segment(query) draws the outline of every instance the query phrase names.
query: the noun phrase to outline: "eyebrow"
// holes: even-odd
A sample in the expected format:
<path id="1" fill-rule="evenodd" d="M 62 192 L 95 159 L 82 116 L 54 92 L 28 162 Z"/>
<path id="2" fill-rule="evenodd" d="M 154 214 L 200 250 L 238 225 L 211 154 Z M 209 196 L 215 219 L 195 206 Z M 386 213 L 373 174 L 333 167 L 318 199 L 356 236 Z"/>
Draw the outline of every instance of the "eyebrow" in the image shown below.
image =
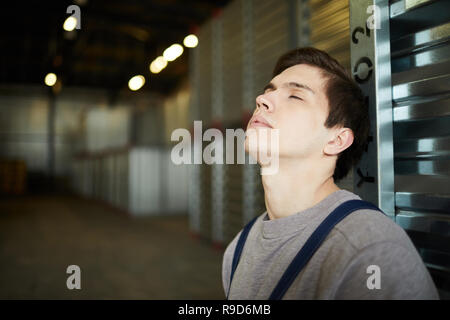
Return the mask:
<path id="1" fill-rule="evenodd" d="M 294 82 L 283 83 L 282 87 L 292 87 L 296 88 L 305 89 L 309 91 L 314 94 L 316 93 L 308 86 L 307 85 L 295 82 Z M 271 82 L 265 86 L 263 90 L 264 93 L 267 89 L 276 89 L 276 86 Z"/>

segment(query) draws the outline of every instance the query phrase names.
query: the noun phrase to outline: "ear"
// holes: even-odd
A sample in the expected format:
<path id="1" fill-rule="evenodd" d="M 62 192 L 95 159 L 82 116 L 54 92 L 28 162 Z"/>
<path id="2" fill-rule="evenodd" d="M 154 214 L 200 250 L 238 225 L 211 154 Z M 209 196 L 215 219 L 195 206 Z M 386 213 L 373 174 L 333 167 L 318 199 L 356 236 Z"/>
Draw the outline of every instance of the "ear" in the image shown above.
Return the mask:
<path id="1" fill-rule="evenodd" d="M 340 153 L 349 147 L 350 147 L 354 140 L 354 135 L 351 129 L 347 128 L 340 128 L 335 131 L 331 140 L 330 139 L 324 148 L 324 154 L 332 156 Z"/>

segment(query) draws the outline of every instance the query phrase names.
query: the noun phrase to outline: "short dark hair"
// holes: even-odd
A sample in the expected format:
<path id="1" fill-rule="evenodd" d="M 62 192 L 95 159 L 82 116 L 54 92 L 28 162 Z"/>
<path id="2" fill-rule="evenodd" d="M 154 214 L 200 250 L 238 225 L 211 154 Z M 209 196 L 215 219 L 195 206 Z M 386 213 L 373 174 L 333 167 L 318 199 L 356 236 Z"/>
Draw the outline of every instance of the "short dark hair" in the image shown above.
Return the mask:
<path id="1" fill-rule="evenodd" d="M 339 62 L 323 51 L 312 47 L 303 47 L 294 49 L 282 55 L 278 60 L 273 72 L 273 77 L 278 75 L 288 68 L 300 64 L 305 64 L 319 68 L 327 82 L 325 86 L 325 93 L 328 99 L 329 111 L 328 117 L 324 125 L 328 128 L 332 128 L 336 126 L 340 126 L 348 128 L 352 130 L 354 135 L 354 140 L 351 146 L 339 154 L 333 176 L 334 180 L 338 181 L 345 177 L 353 166 L 359 161 L 367 145 L 370 127 L 370 123 L 367 105 L 362 91 L 345 69 Z"/>

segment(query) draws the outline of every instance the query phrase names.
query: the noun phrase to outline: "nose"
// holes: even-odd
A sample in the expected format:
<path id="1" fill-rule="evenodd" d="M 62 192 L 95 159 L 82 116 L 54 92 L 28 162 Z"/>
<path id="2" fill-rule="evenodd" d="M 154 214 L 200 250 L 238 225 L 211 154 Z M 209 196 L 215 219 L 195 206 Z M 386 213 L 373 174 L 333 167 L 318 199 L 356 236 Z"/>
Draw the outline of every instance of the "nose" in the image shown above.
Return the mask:
<path id="1" fill-rule="evenodd" d="M 266 94 L 262 94 L 258 96 L 257 95 L 256 102 L 257 109 L 263 108 L 268 112 L 273 112 L 274 108 L 274 106 L 272 102 L 266 97 Z"/>

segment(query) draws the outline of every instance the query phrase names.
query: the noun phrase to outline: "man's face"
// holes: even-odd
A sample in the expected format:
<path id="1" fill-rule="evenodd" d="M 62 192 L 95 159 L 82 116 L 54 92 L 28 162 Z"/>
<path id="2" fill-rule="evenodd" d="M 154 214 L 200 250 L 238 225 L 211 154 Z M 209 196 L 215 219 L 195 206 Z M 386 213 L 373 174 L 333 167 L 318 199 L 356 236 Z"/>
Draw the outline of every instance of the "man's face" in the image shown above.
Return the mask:
<path id="1" fill-rule="evenodd" d="M 303 64 L 290 67 L 272 79 L 265 89 L 263 93 L 256 98 L 256 109 L 247 126 L 247 130 L 254 129 L 259 137 L 265 132 L 269 138 L 272 129 L 279 129 L 278 153 L 280 158 L 307 158 L 316 155 L 322 155 L 322 151 L 329 138 L 330 131 L 324 125 L 329 113 L 328 100 L 325 94 L 325 85 L 327 80 L 321 75 L 320 69 Z M 275 146 L 268 143 L 258 142 L 258 152 L 271 152 Z M 246 151 L 253 155 L 255 150 L 249 147 L 249 142 L 247 137 L 246 142 Z"/>

